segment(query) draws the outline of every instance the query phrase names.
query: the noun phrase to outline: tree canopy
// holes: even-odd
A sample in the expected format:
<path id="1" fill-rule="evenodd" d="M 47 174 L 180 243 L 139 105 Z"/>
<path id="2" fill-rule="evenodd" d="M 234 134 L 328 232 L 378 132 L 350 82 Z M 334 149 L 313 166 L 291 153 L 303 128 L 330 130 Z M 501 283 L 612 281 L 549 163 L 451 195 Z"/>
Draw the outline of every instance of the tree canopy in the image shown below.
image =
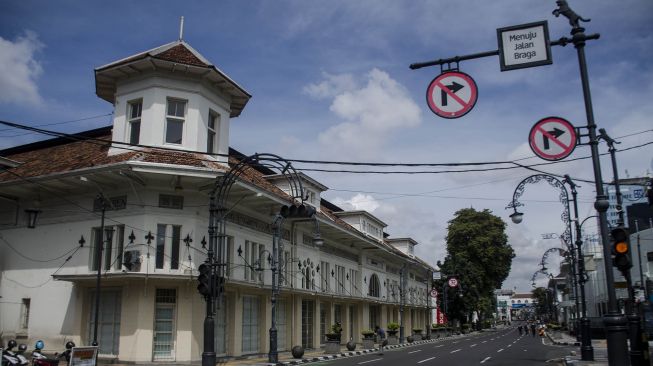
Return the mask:
<path id="1" fill-rule="evenodd" d="M 515 255 L 513 248 L 509 245 L 505 231 L 506 225 L 502 219 L 492 214 L 490 210 L 477 211 L 470 207 L 456 212 L 453 219 L 449 221 L 446 238 L 447 248 L 447 255 L 442 263 L 438 262 L 442 276 L 442 287 L 448 276 L 457 275 L 461 285 L 462 296 L 453 296 L 449 289 L 448 308 L 449 317 L 459 317 L 465 314 L 469 314 L 473 311 L 479 311 L 482 315 L 492 311 L 492 306 L 494 299 L 494 290 L 500 287 L 509 274 L 512 262 Z"/>

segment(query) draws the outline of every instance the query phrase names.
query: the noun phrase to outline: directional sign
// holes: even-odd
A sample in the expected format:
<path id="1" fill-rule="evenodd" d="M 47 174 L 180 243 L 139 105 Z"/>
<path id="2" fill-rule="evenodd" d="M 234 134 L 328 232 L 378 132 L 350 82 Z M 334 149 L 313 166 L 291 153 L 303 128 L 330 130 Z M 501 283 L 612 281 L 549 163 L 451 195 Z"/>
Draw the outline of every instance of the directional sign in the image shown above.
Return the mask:
<path id="1" fill-rule="evenodd" d="M 543 159 L 553 161 L 563 159 L 571 154 L 576 147 L 577 139 L 576 131 L 574 127 L 570 122 L 558 117 L 547 117 L 537 122 L 532 128 L 529 134 L 529 143 L 532 150 L 535 154 Z"/>
<path id="2" fill-rule="evenodd" d="M 549 40 L 548 23 L 545 21 L 531 23 L 502 28 L 497 29 L 497 34 L 499 46 L 501 72 L 516 69 L 552 64 L 552 60 Z"/>
<path id="3" fill-rule="evenodd" d="M 455 278 L 450 278 L 448 281 L 449 288 L 450 287 L 457 287 L 458 285 L 458 280 Z"/>
<path id="4" fill-rule="evenodd" d="M 449 71 L 441 74 L 434 79 L 429 85 L 426 95 L 427 103 L 430 109 L 437 115 L 444 118 L 452 119 L 461 117 L 469 112 L 474 106 L 476 102 L 478 93 L 476 84 L 470 76 L 464 73 L 457 71 Z"/>
<path id="5" fill-rule="evenodd" d="M 438 294 L 438 293 L 437 289 L 432 289 L 430 293 L 431 297 L 436 298 L 437 298 Z"/>

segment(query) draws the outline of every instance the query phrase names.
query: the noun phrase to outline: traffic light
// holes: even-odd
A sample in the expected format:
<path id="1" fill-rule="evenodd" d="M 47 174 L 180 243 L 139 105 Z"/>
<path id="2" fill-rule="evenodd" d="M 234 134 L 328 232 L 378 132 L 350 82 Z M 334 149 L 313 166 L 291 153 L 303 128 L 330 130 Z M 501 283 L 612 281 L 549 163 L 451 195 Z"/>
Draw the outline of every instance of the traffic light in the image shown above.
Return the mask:
<path id="1" fill-rule="evenodd" d="M 293 204 L 291 205 L 285 205 L 281 207 L 280 211 L 280 215 L 286 218 L 310 218 L 314 216 L 316 212 L 315 208 L 309 205 L 302 204 L 298 205 Z"/>
<path id="2" fill-rule="evenodd" d="M 202 263 L 198 268 L 199 273 L 198 278 L 198 283 L 197 288 L 200 294 L 206 297 L 211 296 L 211 266 L 207 263 Z"/>
<path id="3" fill-rule="evenodd" d="M 623 273 L 629 270 L 632 266 L 631 253 L 630 249 L 629 236 L 629 231 L 625 228 L 616 228 L 611 231 L 611 235 L 613 240 L 613 256 L 614 254 L 613 265 L 616 267 Z"/>

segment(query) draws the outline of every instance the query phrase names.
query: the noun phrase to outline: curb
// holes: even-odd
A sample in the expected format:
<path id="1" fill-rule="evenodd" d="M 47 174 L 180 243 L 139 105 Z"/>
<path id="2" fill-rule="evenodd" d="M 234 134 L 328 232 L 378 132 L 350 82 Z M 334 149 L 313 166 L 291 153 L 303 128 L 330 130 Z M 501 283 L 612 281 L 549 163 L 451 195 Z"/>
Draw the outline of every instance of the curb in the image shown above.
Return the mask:
<path id="1" fill-rule="evenodd" d="M 368 349 L 357 351 L 352 351 L 344 352 L 337 354 L 316 357 L 299 359 L 290 361 L 279 362 L 276 364 L 272 364 L 268 363 L 265 365 L 274 365 L 278 366 L 293 365 L 298 365 L 315 362 L 344 358 L 357 356 L 381 351 L 380 348 L 374 348 L 372 349 Z M 448 337 L 439 338 L 428 340 L 417 341 L 409 343 L 404 343 L 396 345 L 385 346 L 383 351 L 398 348 L 402 348 L 417 345 L 436 342 L 441 339 L 450 338 Z"/>

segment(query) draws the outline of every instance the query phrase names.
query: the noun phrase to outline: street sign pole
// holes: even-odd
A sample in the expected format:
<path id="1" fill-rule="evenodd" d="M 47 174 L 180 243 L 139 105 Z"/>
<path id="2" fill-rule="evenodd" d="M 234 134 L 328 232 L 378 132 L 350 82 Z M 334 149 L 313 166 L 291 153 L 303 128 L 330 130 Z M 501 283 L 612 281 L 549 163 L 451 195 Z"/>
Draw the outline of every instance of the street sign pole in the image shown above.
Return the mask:
<path id="1" fill-rule="evenodd" d="M 614 285 L 613 265 L 609 259 L 612 255 L 611 250 L 606 212 L 609 206 L 609 202 L 604 191 L 598 148 L 597 127 L 595 123 L 586 61 L 584 49 L 586 41 L 589 37 L 584 34 L 585 29 L 578 24 L 581 20 L 585 21 L 569 7 L 566 0 L 557 0 L 559 8 L 553 11 L 556 16 L 562 15 L 569 19 L 571 26 L 572 42 L 577 51 L 585 108 L 594 175 L 596 198 L 594 206 L 598 212 L 601 238 L 603 247 L 603 252 L 608 300 L 608 312 L 603 317 L 606 328 L 609 365 L 624 366 L 629 365 L 628 352 L 628 330 L 626 317 L 619 312 Z"/>
<path id="2" fill-rule="evenodd" d="M 599 217 L 599 222 L 603 251 L 608 299 L 608 310 L 604 318 L 607 336 L 608 359 L 610 366 L 625 366 L 629 365 L 627 339 L 627 321 L 625 316 L 620 314 L 616 299 L 614 283 L 613 265 L 609 259 L 612 255 L 610 246 L 606 211 L 609 205 L 602 183 L 602 177 L 599 157 L 598 144 L 591 97 L 587 67 L 584 49 L 586 41 L 599 39 L 600 35 L 596 34 L 585 35 L 585 29 L 578 23 L 590 21 L 581 17 L 570 8 L 566 0 L 556 0 L 558 7 L 552 13 L 557 17 L 561 15 L 567 18 L 572 28 L 571 32 L 572 38 L 563 37 L 556 41 L 549 42 L 550 46 L 573 44 L 577 51 L 587 122 L 587 127 L 593 167 L 596 193 L 596 200 L 594 205 Z M 457 64 L 461 61 L 499 55 L 501 51 L 497 50 L 418 63 L 411 64 L 410 69 L 417 69 L 429 66 Z"/>

